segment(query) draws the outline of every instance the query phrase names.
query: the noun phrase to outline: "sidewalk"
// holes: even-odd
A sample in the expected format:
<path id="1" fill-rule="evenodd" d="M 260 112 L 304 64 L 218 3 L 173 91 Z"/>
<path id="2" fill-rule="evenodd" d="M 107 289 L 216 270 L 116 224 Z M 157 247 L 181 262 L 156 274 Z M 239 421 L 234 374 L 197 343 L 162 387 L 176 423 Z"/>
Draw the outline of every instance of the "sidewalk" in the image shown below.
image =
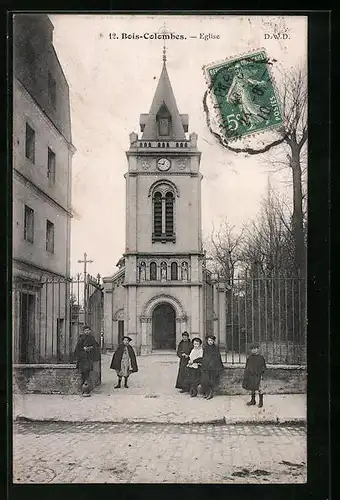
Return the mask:
<path id="1" fill-rule="evenodd" d="M 133 423 L 131 422 L 156 423 L 208 423 L 217 422 L 230 424 L 241 423 L 304 423 L 306 419 L 306 396 L 302 394 L 276 395 L 264 395 L 264 408 L 245 406 L 250 396 L 216 396 L 208 401 L 200 397 L 191 398 L 186 394 L 181 394 L 174 387 L 178 364 L 176 357 L 167 355 L 138 357 L 139 372 L 131 376 L 128 389 L 113 389 L 116 379 L 115 372 L 109 369 L 110 355 L 102 355 L 102 385 L 94 391 L 91 397 L 85 399 L 80 395 L 67 396 L 63 395 L 13 394 L 13 418 L 42 421 L 90 422 Z"/>
<path id="2" fill-rule="evenodd" d="M 245 406 L 249 396 L 217 396 L 213 399 L 208 401 L 199 397 L 193 398 L 183 394 L 159 397 L 148 397 L 148 395 L 130 395 L 122 390 L 110 396 L 99 394 L 93 394 L 89 399 L 78 396 L 46 395 L 14 395 L 13 408 L 13 419 L 25 419 L 41 421 L 91 422 L 132 423 L 140 422 L 147 423 L 210 423 L 217 422 L 230 424 L 241 423 L 302 423 L 306 421 L 305 399 L 304 395 L 269 395 L 265 397 L 263 408 Z"/>

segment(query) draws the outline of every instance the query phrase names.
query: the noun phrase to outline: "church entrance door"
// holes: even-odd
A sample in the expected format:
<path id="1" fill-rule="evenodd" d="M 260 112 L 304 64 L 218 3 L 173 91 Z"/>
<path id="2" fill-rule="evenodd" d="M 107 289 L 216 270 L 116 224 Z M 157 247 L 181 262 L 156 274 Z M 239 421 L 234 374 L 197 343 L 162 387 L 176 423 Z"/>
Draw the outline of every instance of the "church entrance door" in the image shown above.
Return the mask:
<path id="1" fill-rule="evenodd" d="M 176 331 L 175 312 L 172 306 L 168 304 L 159 304 L 154 310 L 152 316 L 152 331 L 153 349 L 176 349 Z"/>

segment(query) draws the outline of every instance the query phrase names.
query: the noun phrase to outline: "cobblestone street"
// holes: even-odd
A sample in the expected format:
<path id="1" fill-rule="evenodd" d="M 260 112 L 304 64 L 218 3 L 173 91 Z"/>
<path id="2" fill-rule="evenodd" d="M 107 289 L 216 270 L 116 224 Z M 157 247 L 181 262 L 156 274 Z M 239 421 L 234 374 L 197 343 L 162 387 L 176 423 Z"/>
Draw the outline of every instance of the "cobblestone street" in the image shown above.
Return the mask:
<path id="1" fill-rule="evenodd" d="M 15 423 L 13 429 L 13 483 L 28 483 L 242 483 L 302 483 L 306 481 L 306 429 L 302 426 L 246 425 L 207 425 L 154 424 L 66 423 Z"/>

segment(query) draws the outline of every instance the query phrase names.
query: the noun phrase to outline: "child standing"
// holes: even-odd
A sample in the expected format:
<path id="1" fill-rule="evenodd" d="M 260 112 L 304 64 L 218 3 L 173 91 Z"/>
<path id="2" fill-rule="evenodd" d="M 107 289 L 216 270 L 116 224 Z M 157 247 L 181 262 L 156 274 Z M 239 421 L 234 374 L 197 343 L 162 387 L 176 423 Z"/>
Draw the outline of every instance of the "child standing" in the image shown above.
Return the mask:
<path id="1" fill-rule="evenodd" d="M 200 383 L 201 376 L 201 372 L 200 363 L 201 365 L 203 355 L 202 342 L 200 338 L 197 337 L 193 339 L 192 338 L 193 348 L 190 353 L 187 366 L 186 367 L 186 376 L 184 384 L 188 391 L 191 397 L 196 397 L 198 393 L 198 386 Z"/>
<path id="2" fill-rule="evenodd" d="M 122 344 L 119 345 L 113 356 L 111 363 L 110 368 L 116 370 L 118 378 L 118 384 L 113 388 L 120 388 L 122 379 L 124 376 L 124 387 L 128 388 L 127 380 L 130 374 L 138 371 L 138 369 L 135 352 L 134 352 L 133 348 L 129 345 L 132 340 L 129 336 L 124 336 L 123 339 Z"/>
<path id="3" fill-rule="evenodd" d="M 261 381 L 264 373 L 266 369 L 266 365 L 264 357 L 259 353 L 259 343 L 254 343 L 250 345 L 251 350 L 251 354 L 247 358 L 242 386 L 245 389 L 251 391 L 251 400 L 246 404 L 249 406 L 256 405 L 255 392 L 258 391 L 259 397 L 259 402 L 258 406 L 263 408 L 263 393 L 261 389 Z"/>
<path id="4" fill-rule="evenodd" d="M 215 343 L 216 337 L 212 335 L 208 335 L 206 338 L 206 344 L 203 350 L 203 356 L 201 366 L 201 383 L 202 391 L 204 395 L 205 399 L 209 400 L 213 398 L 213 393 L 214 389 L 219 385 L 220 375 L 224 367 L 219 349 Z"/>

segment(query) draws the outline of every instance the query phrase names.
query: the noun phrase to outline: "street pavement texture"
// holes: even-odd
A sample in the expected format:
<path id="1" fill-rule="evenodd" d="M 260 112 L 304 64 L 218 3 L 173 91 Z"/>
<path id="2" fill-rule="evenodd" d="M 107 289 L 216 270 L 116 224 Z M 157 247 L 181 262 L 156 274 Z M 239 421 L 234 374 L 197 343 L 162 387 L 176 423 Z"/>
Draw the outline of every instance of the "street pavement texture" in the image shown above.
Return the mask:
<path id="1" fill-rule="evenodd" d="M 13 424 L 13 484 L 40 483 L 200 483 L 204 484 L 221 483 L 306 483 L 306 431 L 303 425 L 223 425 L 201 424 L 192 425 L 174 424 L 136 424 L 33 422 Z"/>
<path id="2" fill-rule="evenodd" d="M 306 422 L 306 394 L 276 395 L 264 395 L 264 407 L 260 409 L 256 406 L 249 407 L 245 405 L 249 399 L 249 395 L 234 396 L 218 395 L 208 401 L 201 397 L 191 398 L 186 394 L 182 394 L 174 387 L 178 368 L 178 358 L 173 354 L 156 354 L 138 357 L 139 372 L 129 377 L 129 388 L 114 389 L 117 379 L 115 371 L 109 369 L 111 354 L 102 354 L 102 385 L 95 389 L 91 397 L 85 399 L 80 395 L 71 395 L 13 394 L 13 419 L 44 420 L 72 422 L 165 423 L 211 423 L 215 422 L 236 423 L 256 422 L 261 423 L 273 423 Z"/>

